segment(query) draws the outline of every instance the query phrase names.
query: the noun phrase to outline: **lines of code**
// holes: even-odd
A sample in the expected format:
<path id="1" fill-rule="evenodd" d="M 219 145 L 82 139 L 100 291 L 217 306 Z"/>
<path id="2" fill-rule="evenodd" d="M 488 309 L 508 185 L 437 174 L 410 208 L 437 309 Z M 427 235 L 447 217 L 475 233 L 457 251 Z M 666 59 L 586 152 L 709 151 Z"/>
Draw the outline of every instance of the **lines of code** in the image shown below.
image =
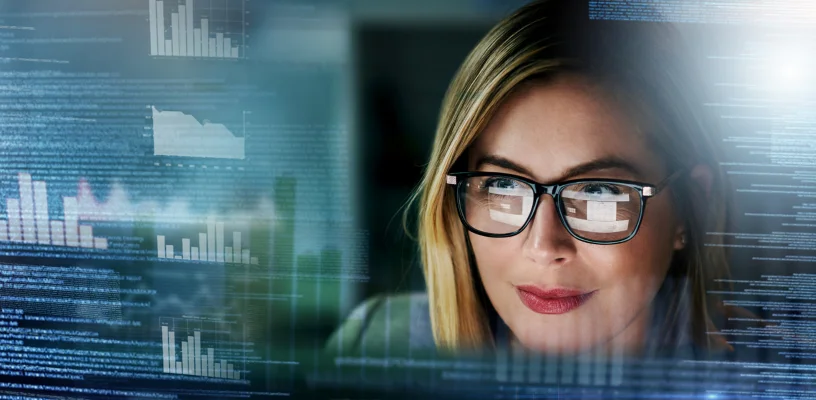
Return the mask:
<path id="1" fill-rule="evenodd" d="M 313 333 L 338 323 L 345 310 L 357 301 L 359 285 L 367 281 L 367 233 L 356 227 L 348 114 L 335 105 L 347 101 L 348 50 L 343 23 L 312 8 L 243 0 L 133 0 L 115 1 L 81 0 L 69 2 L 0 2 L 0 257 L 0 398 L 46 398 L 58 395 L 93 398 L 261 398 L 287 396 L 297 387 L 302 362 L 316 359 Z M 298 44 L 301 50 L 321 47 L 326 36 L 339 43 L 323 56 L 308 60 L 281 43 Z"/>
<path id="2" fill-rule="evenodd" d="M 589 0 L 589 15 L 590 19 L 653 22 L 668 22 L 702 24 L 750 24 L 790 26 L 792 24 L 813 24 L 816 7 L 809 1 L 782 1 L 764 0 L 746 1 L 724 0 L 704 2 L 677 0 L 642 0 L 638 1 L 620 0 Z"/>

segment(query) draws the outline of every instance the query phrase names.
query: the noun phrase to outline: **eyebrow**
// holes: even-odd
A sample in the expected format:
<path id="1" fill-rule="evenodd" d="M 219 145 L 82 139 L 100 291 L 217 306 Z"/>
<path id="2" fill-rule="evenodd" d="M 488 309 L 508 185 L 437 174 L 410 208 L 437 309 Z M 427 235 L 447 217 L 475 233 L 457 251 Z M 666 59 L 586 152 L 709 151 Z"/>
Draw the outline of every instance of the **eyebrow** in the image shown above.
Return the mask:
<path id="1" fill-rule="evenodd" d="M 591 172 L 608 169 L 620 169 L 628 172 L 636 176 L 642 176 L 640 170 L 631 163 L 621 158 L 614 156 L 607 156 L 571 167 L 562 173 L 556 181 L 562 181 Z M 523 166 L 501 156 L 489 154 L 481 157 L 477 160 L 476 169 L 486 164 L 514 171 L 518 173 L 532 177 L 536 176 Z"/>

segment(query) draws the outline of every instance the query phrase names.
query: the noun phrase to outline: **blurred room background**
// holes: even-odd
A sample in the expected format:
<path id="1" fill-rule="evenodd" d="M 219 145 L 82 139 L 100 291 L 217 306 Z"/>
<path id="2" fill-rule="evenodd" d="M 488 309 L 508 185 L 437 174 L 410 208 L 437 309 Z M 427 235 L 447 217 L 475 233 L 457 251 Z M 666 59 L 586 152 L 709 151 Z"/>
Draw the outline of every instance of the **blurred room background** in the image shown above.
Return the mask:
<path id="1" fill-rule="evenodd" d="M 354 84 L 355 117 L 360 166 L 358 170 L 362 227 L 370 232 L 370 280 L 360 293 L 362 298 L 380 293 L 425 290 L 415 242 L 404 234 L 402 222 L 402 207 L 419 181 L 431 149 L 442 99 L 454 74 L 468 53 L 495 22 L 525 2 L 517 0 L 392 1 L 351 1 Z"/>

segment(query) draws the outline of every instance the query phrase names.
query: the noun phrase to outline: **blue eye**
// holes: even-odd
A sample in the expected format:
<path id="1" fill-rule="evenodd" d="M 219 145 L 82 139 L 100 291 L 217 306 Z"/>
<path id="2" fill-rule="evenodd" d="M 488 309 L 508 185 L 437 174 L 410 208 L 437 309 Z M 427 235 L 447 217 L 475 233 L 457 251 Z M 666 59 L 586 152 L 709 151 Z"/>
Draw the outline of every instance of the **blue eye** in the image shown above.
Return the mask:
<path id="1" fill-rule="evenodd" d="M 521 183 L 515 180 L 507 178 L 499 177 L 492 177 L 484 180 L 482 184 L 482 189 L 488 188 L 509 189 L 514 189 L 522 187 Z"/>
<path id="2" fill-rule="evenodd" d="M 580 189 L 583 193 L 595 195 L 601 195 L 605 194 L 614 195 L 619 194 L 623 191 L 617 185 L 605 183 L 587 183 Z"/>

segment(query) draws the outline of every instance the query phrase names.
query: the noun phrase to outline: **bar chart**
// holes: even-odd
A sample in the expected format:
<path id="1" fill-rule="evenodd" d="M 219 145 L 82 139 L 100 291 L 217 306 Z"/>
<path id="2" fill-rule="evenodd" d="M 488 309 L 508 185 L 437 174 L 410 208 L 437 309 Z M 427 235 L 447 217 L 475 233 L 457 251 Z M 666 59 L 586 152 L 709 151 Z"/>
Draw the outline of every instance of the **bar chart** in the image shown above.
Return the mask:
<path id="1" fill-rule="evenodd" d="M 150 51 L 151 56 L 166 56 L 233 59 L 241 58 L 245 47 L 245 25 L 246 13 L 244 0 L 221 0 L 213 2 L 212 0 L 149 0 L 149 11 Z"/>
<path id="2" fill-rule="evenodd" d="M 33 244 L 100 249 L 108 249 L 107 238 L 93 236 L 93 226 L 79 224 L 79 210 L 77 197 L 63 197 L 63 220 L 51 220 L 49 216 L 48 199 L 46 181 L 34 181 L 29 173 L 18 173 L 19 198 L 7 198 L 5 203 L 6 207 L 6 219 L 0 218 L 0 241 Z"/>
<path id="3" fill-rule="evenodd" d="M 165 235 L 157 235 L 157 257 L 161 259 L 178 259 L 239 264 L 258 265 L 258 258 L 251 255 L 249 248 L 243 247 L 243 235 L 241 231 L 231 231 L 231 246 L 227 246 L 224 222 L 218 221 L 214 218 L 209 218 L 206 223 L 207 227 L 206 232 L 199 232 L 197 236 L 198 241 L 197 246 L 193 246 L 192 238 L 181 238 L 181 253 L 177 253 L 179 248 L 172 244 L 167 244 L 167 239 Z"/>
<path id="4" fill-rule="evenodd" d="M 161 318 L 162 368 L 164 373 L 209 377 L 238 380 L 242 379 L 241 372 L 236 364 L 223 357 L 231 357 L 229 349 L 229 342 L 222 342 L 217 340 L 218 335 L 223 335 L 219 322 L 199 321 L 175 318 Z M 205 337 L 208 333 L 213 337 Z M 207 329 L 208 324 L 211 328 Z M 225 348 L 221 348 L 222 344 Z"/>
<path id="5" fill-rule="evenodd" d="M 245 138 L 235 136 L 224 124 L 214 123 L 207 121 L 200 122 L 194 116 L 178 111 L 160 110 L 151 105 L 151 113 L 154 148 L 154 155 L 232 159 L 245 159 Z"/>

